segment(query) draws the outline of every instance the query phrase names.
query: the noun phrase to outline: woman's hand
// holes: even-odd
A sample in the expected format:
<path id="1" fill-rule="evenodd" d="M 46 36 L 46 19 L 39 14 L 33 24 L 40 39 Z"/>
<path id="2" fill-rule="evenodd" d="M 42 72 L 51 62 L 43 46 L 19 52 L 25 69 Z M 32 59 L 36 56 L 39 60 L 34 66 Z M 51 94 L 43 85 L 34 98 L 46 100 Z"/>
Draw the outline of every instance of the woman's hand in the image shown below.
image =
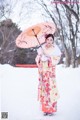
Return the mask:
<path id="1" fill-rule="evenodd" d="M 52 63 L 55 65 L 57 65 L 59 63 L 60 57 L 61 56 L 54 56 L 53 59 Z"/>

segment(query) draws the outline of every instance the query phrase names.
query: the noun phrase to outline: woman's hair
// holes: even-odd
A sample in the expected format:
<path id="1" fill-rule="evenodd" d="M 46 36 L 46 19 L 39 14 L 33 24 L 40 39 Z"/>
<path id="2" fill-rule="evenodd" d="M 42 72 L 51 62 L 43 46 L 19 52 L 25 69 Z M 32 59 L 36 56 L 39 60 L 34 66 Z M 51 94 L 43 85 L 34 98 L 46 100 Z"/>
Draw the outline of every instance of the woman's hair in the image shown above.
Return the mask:
<path id="1" fill-rule="evenodd" d="M 50 37 L 52 37 L 54 42 L 54 38 L 53 34 L 48 34 L 46 35 L 45 36 L 46 39 Z"/>

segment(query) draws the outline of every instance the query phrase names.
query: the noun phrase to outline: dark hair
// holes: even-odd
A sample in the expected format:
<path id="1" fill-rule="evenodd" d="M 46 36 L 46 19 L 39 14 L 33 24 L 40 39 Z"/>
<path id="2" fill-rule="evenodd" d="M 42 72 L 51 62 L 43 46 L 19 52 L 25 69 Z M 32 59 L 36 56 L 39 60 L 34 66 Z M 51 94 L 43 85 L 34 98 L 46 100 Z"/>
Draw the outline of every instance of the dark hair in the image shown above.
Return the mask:
<path id="1" fill-rule="evenodd" d="M 54 38 L 53 34 L 48 34 L 46 35 L 45 36 L 46 39 L 50 37 L 52 37 L 54 42 Z"/>

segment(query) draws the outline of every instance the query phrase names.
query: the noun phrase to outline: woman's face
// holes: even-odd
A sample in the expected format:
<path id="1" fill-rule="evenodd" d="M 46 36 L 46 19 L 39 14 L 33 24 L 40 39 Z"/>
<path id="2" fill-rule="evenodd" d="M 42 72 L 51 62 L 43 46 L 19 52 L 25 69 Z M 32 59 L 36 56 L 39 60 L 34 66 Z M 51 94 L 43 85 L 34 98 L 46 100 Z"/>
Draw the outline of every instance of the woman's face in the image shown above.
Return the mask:
<path id="1" fill-rule="evenodd" d="M 51 45 L 53 44 L 53 38 L 52 37 L 48 37 L 46 40 L 46 44 L 50 46 Z"/>

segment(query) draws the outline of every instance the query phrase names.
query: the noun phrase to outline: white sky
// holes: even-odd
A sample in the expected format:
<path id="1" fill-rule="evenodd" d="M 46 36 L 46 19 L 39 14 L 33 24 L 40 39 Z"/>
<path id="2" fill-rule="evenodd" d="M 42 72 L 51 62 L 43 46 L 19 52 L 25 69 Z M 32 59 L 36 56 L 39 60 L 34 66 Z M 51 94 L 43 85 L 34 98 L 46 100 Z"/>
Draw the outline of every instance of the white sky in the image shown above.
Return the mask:
<path id="1" fill-rule="evenodd" d="M 43 13 L 41 8 L 40 7 L 39 5 L 38 7 L 38 3 L 37 5 L 34 1 L 32 5 L 31 3 L 27 5 L 27 6 L 23 11 L 24 15 L 26 11 L 27 13 L 27 11 L 29 12 L 25 15 L 24 16 L 21 20 L 21 23 L 19 24 L 22 30 L 23 30 L 29 27 L 30 26 L 44 21 L 44 17 L 43 19 L 42 14 Z M 20 0 L 18 5 L 17 3 L 14 10 L 13 9 L 14 12 L 11 16 L 12 20 L 17 23 L 18 23 L 20 19 L 19 14 L 19 13 L 21 9 L 22 4 L 26 2 L 25 1 Z M 27 2 L 30 1 L 30 0 L 27 1 Z"/>

